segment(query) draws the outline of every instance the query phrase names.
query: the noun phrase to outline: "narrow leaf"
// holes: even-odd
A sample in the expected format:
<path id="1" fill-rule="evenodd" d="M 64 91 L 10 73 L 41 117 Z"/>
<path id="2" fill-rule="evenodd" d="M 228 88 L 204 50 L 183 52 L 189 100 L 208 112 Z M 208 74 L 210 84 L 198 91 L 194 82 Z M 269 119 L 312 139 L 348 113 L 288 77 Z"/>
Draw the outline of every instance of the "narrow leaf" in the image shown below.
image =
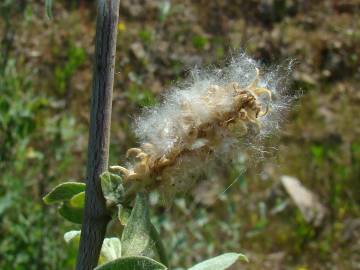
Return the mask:
<path id="1" fill-rule="evenodd" d="M 85 192 L 81 192 L 72 197 L 70 201 L 69 202 L 71 207 L 75 208 L 79 208 L 83 209 L 85 204 Z"/>
<path id="2" fill-rule="evenodd" d="M 61 216 L 62 216 L 69 221 L 78 224 L 82 224 L 83 216 L 83 209 L 79 208 L 74 208 L 69 205 L 69 203 L 65 202 L 64 202 L 62 206 L 59 208 L 59 212 Z"/>
<path id="3" fill-rule="evenodd" d="M 226 269 L 232 265 L 238 260 L 248 261 L 247 257 L 245 255 L 238 253 L 225 253 L 225 254 L 218 256 L 202 262 L 188 269 L 189 270 L 222 270 Z"/>
<path id="4" fill-rule="evenodd" d="M 128 256 L 145 255 L 145 252 L 150 244 L 150 234 L 152 225 L 150 221 L 149 212 L 148 202 L 146 194 L 139 193 L 136 198 L 134 207 L 132 211 L 129 219 L 124 229 L 121 240 L 123 251 L 123 256 Z"/>
<path id="5" fill-rule="evenodd" d="M 85 185 L 84 183 L 76 182 L 64 182 L 66 183 L 62 183 L 57 186 L 44 197 L 43 196 L 43 201 L 47 204 L 51 204 L 55 203 L 69 200 L 75 195 L 81 192 L 85 191 Z"/>
<path id="6" fill-rule="evenodd" d="M 118 204 L 117 207 L 118 208 L 117 217 L 120 222 L 123 226 L 126 226 L 130 217 L 131 213 L 131 209 L 123 206 L 120 204 Z"/>
<path id="7" fill-rule="evenodd" d="M 168 258 L 166 252 L 165 248 L 158 232 L 153 224 L 151 224 L 150 232 L 150 236 L 151 240 L 155 243 L 155 248 L 159 257 L 161 263 L 162 263 L 167 266 L 169 266 Z"/>
<path id="8" fill-rule="evenodd" d="M 110 262 L 99 266 L 94 269 L 96 270 L 164 270 L 168 269 L 165 266 L 158 262 L 150 258 L 141 256 L 135 256 L 131 257 L 123 257 Z"/>
<path id="9" fill-rule="evenodd" d="M 45 0 L 45 8 L 46 14 L 48 18 L 52 18 L 52 8 L 53 0 Z"/>

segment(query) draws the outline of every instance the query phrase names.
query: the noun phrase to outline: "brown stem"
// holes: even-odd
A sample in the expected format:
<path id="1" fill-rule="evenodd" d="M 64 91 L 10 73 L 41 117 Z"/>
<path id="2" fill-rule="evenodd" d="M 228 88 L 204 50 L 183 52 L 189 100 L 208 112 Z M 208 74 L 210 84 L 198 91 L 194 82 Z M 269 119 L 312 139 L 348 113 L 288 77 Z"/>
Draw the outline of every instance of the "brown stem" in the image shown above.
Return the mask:
<path id="1" fill-rule="evenodd" d="M 90 270 L 96 267 L 98 260 L 107 225 L 110 219 L 109 214 L 106 209 L 105 200 L 102 193 L 99 175 L 103 172 L 107 170 L 108 164 L 111 114 L 116 44 L 118 16 L 120 0 L 98 0 L 97 11 L 98 12 L 97 19 L 95 52 L 95 60 L 93 80 L 91 106 L 88 154 L 84 219 L 81 232 L 81 237 L 77 262 L 77 270 Z"/>

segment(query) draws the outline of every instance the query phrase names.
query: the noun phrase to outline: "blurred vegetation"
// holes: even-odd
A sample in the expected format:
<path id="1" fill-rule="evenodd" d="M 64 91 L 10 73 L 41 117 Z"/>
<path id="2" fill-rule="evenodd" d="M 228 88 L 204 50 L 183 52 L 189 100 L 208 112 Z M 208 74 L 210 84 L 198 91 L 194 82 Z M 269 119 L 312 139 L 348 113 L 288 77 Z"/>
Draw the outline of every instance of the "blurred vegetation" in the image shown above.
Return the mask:
<path id="1" fill-rule="evenodd" d="M 240 160 L 237 167 L 214 174 L 212 178 L 200 183 L 192 193 L 175 198 L 172 207 L 163 207 L 156 193 L 151 194 L 155 223 L 163 234 L 174 265 L 185 267 L 206 258 L 231 250 L 245 253 L 251 260 L 243 269 L 360 269 L 360 101 L 360 2 L 356 0 L 342 1 L 251 0 L 183 1 L 178 0 L 140 1 L 121 0 L 111 140 L 111 163 L 121 163 L 126 148 L 137 145 L 130 128 L 133 117 L 144 107 L 154 105 L 163 90 L 186 75 L 189 68 L 197 65 L 220 64 L 237 49 L 242 49 L 266 64 L 278 63 L 290 58 L 297 60 L 292 76 L 294 93 L 301 94 L 278 136 L 268 140 L 267 145 L 273 151 L 254 165 L 249 165 Z M 43 3 L 34 0 L 26 1 L 5 0 L 0 3 L 0 246 L 0 269 L 58 269 L 71 268 L 75 259 L 75 247 L 66 247 L 62 238 L 63 232 L 75 226 L 63 222 L 54 209 L 43 205 L 41 198 L 55 184 L 68 179 L 81 180 L 84 176 L 87 145 L 88 114 L 92 74 L 91 63 L 94 51 L 95 1 L 54 1 L 53 20 L 46 19 Z M 307 222 L 280 183 L 281 175 L 293 175 L 319 197 L 328 210 L 327 218 L 320 227 L 315 227 Z"/>

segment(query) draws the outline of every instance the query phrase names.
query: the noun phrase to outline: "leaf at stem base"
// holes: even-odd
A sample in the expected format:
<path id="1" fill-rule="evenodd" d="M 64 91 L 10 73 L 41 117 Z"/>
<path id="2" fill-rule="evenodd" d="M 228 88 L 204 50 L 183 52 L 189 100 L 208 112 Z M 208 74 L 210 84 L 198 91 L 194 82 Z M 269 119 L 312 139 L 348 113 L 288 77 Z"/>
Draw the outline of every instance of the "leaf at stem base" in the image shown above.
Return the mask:
<path id="1" fill-rule="evenodd" d="M 245 255 L 238 253 L 226 253 L 221 255 L 207 260 L 197 264 L 194 266 L 188 269 L 189 270 L 222 270 L 226 269 L 232 265 L 237 261 L 240 260 L 244 261 L 248 261 L 247 257 Z"/>
<path id="2" fill-rule="evenodd" d="M 123 257 L 102 265 L 95 268 L 95 270 L 165 270 L 168 268 L 167 267 L 156 261 L 150 258 L 141 256 L 132 256 L 130 257 Z"/>
<path id="3" fill-rule="evenodd" d="M 43 196 L 43 201 L 47 204 L 51 204 L 69 200 L 74 196 L 79 193 L 85 191 L 85 185 L 84 183 L 76 182 L 66 182 L 62 183 L 57 186 L 52 190 L 44 197 Z"/>

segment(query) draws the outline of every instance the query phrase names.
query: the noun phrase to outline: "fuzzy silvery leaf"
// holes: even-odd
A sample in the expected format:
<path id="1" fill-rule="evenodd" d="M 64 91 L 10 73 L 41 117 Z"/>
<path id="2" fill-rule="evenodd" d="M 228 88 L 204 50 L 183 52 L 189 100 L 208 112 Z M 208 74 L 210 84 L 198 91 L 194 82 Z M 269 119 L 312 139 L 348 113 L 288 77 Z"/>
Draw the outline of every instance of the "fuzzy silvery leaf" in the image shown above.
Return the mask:
<path id="1" fill-rule="evenodd" d="M 120 239 L 116 237 L 111 237 L 113 238 L 105 238 L 102 245 L 101 252 L 100 256 L 103 257 L 105 262 L 109 262 L 117 259 L 121 257 L 121 244 Z"/>
<path id="2" fill-rule="evenodd" d="M 166 251 L 160 236 L 158 232 L 153 224 L 151 224 L 150 233 L 150 237 L 152 241 L 153 241 L 155 245 L 154 247 L 156 251 L 158 256 L 159 256 L 160 262 L 167 266 L 169 265 L 169 264 Z"/>
<path id="3" fill-rule="evenodd" d="M 139 193 L 136 198 L 134 207 L 129 217 L 127 217 L 128 213 L 128 209 L 118 206 L 119 208 L 120 221 L 126 224 L 121 239 L 123 250 L 123 256 L 130 256 L 143 255 L 148 256 L 153 255 L 157 256 L 164 265 L 168 265 L 168 261 L 166 252 L 158 232 L 150 220 L 149 212 L 148 199 L 147 195 L 143 193 Z"/>
<path id="4" fill-rule="evenodd" d="M 43 196 L 43 201 L 47 204 L 51 204 L 69 200 L 74 196 L 79 193 L 85 191 L 85 186 L 87 186 L 83 183 L 77 182 L 64 182 L 66 183 L 62 183 L 57 186 L 52 190 L 44 197 Z"/>
<path id="5" fill-rule="evenodd" d="M 81 232 L 80 230 L 71 230 L 73 231 L 66 232 L 64 235 L 64 241 L 65 239 L 66 243 L 69 243 L 70 241 L 77 240 L 77 242 L 80 238 Z"/>
<path id="6" fill-rule="evenodd" d="M 132 211 L 129 219 L 124 229 L 121 240 L 122 244 L 123 252 L 123 256 L 127 256 L 146 255 L 146 252 L 151 243 L 150 234 L 152 225 L 150 221 L 149 210 L 148 202 L 146 194 L 139 193 L 136 198 L 134 207 Z"/>
<path id="7" fill-rule="evenodd" d="M 104 196 L 107 201 L 117 204 L 122 202 L 124 195 L 124 189 L 122 183 L 122 178 L 118 175 L 107 172 L 103 173 L 100 177 L 101 179 L 101 185 L 103 193 Z"/>
<path id="8" fill-rule="evenodd" d="M 237 261 L 240 260 L 244 261 L 248 261 L 247 257 L 245 255 L 238 253 L 226 253 L 221 255 L 202 262 L 188 269 L 189 270 L 222 270 L 226 269 L 232 265 Z"/>
<path id="9" fill-rule="evenodd" d="M 123 257 L 110 262 L 99 266 L 94 269 L 97 270 L 148 270 L 165 270 L 168 268 L 167 267 L 156 261 L 150 258 L 141 256 L 133 256 L 131 257 Z"/>

